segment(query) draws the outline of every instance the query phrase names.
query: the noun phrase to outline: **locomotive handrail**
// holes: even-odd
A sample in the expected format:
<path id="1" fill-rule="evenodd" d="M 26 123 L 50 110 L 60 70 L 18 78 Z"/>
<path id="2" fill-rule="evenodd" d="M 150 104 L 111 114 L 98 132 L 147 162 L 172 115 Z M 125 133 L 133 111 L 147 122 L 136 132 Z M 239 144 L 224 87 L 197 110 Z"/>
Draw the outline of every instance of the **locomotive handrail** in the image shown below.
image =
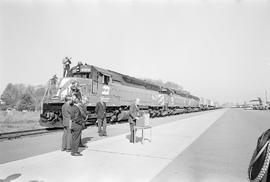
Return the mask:
<path id="1" fill-rule="evenodd" d="M 41 101 L 41 111 L 40 111 L 42 114 L 43 110 L 43 105 L 45 97 L 47 94 L 49 89 L 48 85 Z"/>

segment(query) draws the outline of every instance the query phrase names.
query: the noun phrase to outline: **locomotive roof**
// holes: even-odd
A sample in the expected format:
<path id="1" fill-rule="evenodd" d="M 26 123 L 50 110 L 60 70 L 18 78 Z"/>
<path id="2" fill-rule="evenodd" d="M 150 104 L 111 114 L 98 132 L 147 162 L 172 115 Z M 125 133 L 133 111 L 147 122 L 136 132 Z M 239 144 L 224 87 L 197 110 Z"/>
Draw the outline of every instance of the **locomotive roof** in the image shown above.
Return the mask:
<path id="1" fill-rule="evenodd" d="M 104 73 L 112 76 L 112 79 L 115 81 L 121 82 L 122 84 L 133 85 L 133 86 L 136 85 L 140 87 L 145 87 L 147 89 L 153 90 L 160 91 L 160 86 L 156 85 L 140 79 L 126 75 L 113 71 L 109 70 L 107 70 L 94 66 L 93 66 L 96 70 L 102 73 Z"/>
<path id="2" fill-rule="evenodd" d="M 113 76 L 110 71 L 96 66 L 92 66 L 93 68 L 97 70 L 97 71 L 103 73 L 101 74 Z"/>
<path id="3" fill-rule="evenodd" d="M 113 71 L 105 69 L 99 67 L 86 64 L 80 64 L 82 65 L 77 65 L 71 68 L 71 71 L 79 66 L 80 66 L 81 70 L 82 68 L 86 68 L 92 70 L 93 68 L 97 71 L 105 75 L 111 76 L 113 81 L 117 81 L 122 83 L 122 84 L 135 86 L 139 87 L 143 87 L 147 89 L 158 91 L 162 91 L 172 92 L 178 95 L 185 97 L 192 98 L 196 100 L 200 100 L 199 98 L 190 94 L 183 93 L 182 91 L 176 89 L 163 87 L 159 85 L 140 79 L 126 75 Z"/>

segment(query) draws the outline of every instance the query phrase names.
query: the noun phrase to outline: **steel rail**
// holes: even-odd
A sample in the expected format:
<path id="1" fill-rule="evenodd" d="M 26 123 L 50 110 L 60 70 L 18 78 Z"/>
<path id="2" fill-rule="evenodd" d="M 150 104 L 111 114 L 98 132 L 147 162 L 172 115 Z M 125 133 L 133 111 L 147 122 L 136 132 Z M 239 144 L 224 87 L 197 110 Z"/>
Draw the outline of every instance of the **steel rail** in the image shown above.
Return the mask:
<path id="1" fill-rule="evenodd" d="M 29 130 L 17 131 L 12 132 L 0 133 L 0 140 L 7 140 L 16 139 L 22 137 L 36 135 L 44 134 L 49 133 L 56 132 L 62 130 L 62 128 L 58 127 L 60 128 L 45 128 Z"/>

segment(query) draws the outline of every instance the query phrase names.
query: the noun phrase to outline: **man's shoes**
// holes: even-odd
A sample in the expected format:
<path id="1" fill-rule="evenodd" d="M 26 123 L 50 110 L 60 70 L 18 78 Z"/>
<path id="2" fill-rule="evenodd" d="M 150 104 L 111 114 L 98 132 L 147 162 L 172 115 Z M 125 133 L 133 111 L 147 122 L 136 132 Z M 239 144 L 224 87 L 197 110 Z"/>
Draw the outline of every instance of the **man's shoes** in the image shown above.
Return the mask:
<path id="1" fill-rule="evenodd" d="M 72 156 L 81 156 L 83 155 L 78 152 L 74 152 L 76 153 L 71 153 Z"/>
<path id="2" fill-rule="evenodd" d="M 61 149 L 61 151 L 66 151 L 66 149 Z"/>
<path id="3" fill-rule="evenodd" d="M 87 146 L 85 145 L 80 145 L 79 147 L 83 148 L 87 148 Z"/>
<path id="4" fill-rule="evenodd" d="M 104 136 L 108 136 L 107 133 L 103 133 L 102 135 Z"/>
<path id="5" fill-rule="evenodd" d="M 131 143 L 135 143 L 135 141 L 131 139 L 130 142 Z"/>
<path id="6" fill-rule="evenodd" d="M 71 152 L 71 149 L 67 149 L 66 152 Z"/>

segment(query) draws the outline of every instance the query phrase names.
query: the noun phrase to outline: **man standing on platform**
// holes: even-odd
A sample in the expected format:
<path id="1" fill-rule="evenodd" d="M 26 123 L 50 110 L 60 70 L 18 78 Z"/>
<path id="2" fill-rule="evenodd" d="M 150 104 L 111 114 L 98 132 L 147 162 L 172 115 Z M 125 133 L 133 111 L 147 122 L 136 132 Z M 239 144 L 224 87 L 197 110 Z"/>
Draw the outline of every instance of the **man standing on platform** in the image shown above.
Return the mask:
<path id="1" fill-rule="evenodd" d="M 87 115 L 87 109 L 84 105 L 83 101 L 79 100 L 78 96 L 75 101 L 75 105 L 79 108 L 81 115 L 82 119 L 81 117 L 82 123 L 82 130 L 86 129 L 86 121 L 88 116 Z M 83 147 L 86 148 L 86 145 L 83 144 L 81 137 L 80 136 L 80 140 L 79 147 Z"/>
<path id="2" fill-rule="evenodd" d="M 71 122 L 71 96 L 67 95 L 65 98 L 65 103 L 62 107 L 62 114 L 63 120 L 64 132 L 62 138 L 62 151 L 67 151 L 68 153 L 71 149 L 71 132 L 70 128 Z"/>
<path id="3" fill-rule="evenodd" d="M 107 123 L 106 116 L 106 105 L 104 101 L 104 98 L 102 97 L 100 97 L 100 101 L 96 104 L 95 112 L 97 116 L 98 126 L 98 130 L 99 136 L 107 136 L 106 127 Z M 103 131 L 102 129 L 103 126 Z"/>
<path id="4" fill-rule="evenodd" d="M 140 111 L 138 105 L 140 100 L 138 99 L 140 98 L 136 98 L 134 103 L 131 104 L 129 110 L 129 119 L 128 119 L 130 126 L 130 142 L 132 143 L 136 142 L 134 140 L 135 133 L 136 131 L 134 129 L 135 124 L 136 126 L 136 121 L 140 115 Z"/>
<path id="5" fill-rule="evenodd" d="M 82 117 L 83 118 L 82 114 L 79 108 L 74 103 L 77 102 L 77 98 L 78 99 L 76 95 L 73 95 L 72 98 L 73 104 L 71 106 L 71 117 L 72 123 L 70 128 L 71 128 L 72 139 L 71 146 L 71 155 L 74 156 L 79 156 L 83 155 L 79 153 L 78 150 L 81 139 L 81 135 L 83 126 L 82 126 L 84 121 L 83 121 Z"/>

